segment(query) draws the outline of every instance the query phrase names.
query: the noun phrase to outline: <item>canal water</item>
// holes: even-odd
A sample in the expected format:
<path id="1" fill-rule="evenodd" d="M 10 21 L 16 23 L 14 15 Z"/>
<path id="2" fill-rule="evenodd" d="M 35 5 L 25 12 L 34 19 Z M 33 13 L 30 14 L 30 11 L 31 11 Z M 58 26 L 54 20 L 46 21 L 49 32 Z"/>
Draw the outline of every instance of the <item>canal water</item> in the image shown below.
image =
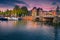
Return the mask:
<path id="1" fill-rule="evenodd" d="M 59 26 L 55 27 L 57 26 L 52 26 L 52 25 L 39 22 L 27 21 L 0 21 L 0 40 L 60 40 L 60 27 Z"/>

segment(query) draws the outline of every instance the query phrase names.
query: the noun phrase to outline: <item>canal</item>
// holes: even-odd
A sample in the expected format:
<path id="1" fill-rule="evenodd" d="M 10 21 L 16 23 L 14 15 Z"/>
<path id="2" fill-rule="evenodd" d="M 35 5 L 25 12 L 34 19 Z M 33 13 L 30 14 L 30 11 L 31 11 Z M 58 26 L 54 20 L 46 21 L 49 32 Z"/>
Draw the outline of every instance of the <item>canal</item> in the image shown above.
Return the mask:
<path id="1" fill-rule="evenodd" d="M 25 21 L 0 21 L 0 40 L 60 40 L 60 27 L 58 26 L 52 26 L 52 25 L 39 22 L 28 21 L 24 20 Z"/>

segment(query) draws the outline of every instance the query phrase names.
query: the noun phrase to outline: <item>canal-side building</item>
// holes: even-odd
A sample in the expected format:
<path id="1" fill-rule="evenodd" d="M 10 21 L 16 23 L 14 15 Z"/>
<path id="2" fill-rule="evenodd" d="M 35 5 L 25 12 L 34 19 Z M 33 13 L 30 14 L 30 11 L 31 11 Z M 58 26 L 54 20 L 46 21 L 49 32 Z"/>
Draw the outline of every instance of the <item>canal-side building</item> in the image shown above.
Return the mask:
<path id="1" fill-rule="evenodd" d="M 37 19 L 41 20 L 40 19 L 43 13 L 43 9 L 42 8 L 38 8 L 34 7 L 32 10 L 32 14 L 33 20 Z"/>
<path id="2" fill-rule="evenodd" d="M 60 21 L 60 7 L 58 6 L 57 5 L 56 12 L 56 16 L 54 18 L 53 22 L 55 23 L 59 23 Z"/>
<path id="3" fill-rule="evenodd" d="M 37 15 L 35 19 L 40 20 L 38 21 L 42 20 L 42 17 L 44 13 L 43 14 L 43 9 L 42 8 L 38 8 L 37 11 Z"/>
<path id="4" fill-rule="evenodd" d="M 52 15 L 55 16 L 56 16 L 56 10 L 52 10 Z"/>
<path id="5" fill-rule="evenodd" d="M 51 10 L 51 11 L 43 11 L 43 9 L 42 8 L 37 8 L 35 7 L 32 9 L 32 17 L 33 17 L 33 20 L 39 20 L 39 21 L 54 21 L 54 22 L 57 22 L 55 21 L 57 19 L 57 21 L 60 19 L 60 17 L 58 17 L 60 14 L 59 6 L 57 6 L 56 10 Z M 56 17 L 56 16 L 58 16 Z M 58 18 L 57 17 L 58 17 Z"/>
<path id="6" fill-rule="evenodd" d="M 42 8 L 38 8 L 37 11 L 37 16 L 39 16 L 43 15 L 43 9 Z"/>
<path id="7" fill-rule="evenodd" d="M 32 10 L 32 17 L 35 17 L 37 14 L 37 8 L 35 6 Z"/>

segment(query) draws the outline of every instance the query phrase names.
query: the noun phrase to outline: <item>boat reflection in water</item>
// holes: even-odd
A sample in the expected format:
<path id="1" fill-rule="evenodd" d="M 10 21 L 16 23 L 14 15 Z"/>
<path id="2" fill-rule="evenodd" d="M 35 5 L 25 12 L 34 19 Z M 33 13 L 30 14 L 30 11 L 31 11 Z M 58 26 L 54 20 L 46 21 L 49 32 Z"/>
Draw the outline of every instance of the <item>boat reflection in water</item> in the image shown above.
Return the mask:
<path id="1" fill-rule="evenodd" d="M 55 28 L 54 26 L 46 24 L 40 22 L 36 22 L 30 21 L 23 20 L 19 21 L 0 21 L 0 39 L 3 40 L 60 40 L 60 31 L 59 33 L 60 28 Z M 56 29 L 57 29 L 57 30 L 56 31 Z M 56 32 L 57 32 L 57 33 L 56 34 Z"/>

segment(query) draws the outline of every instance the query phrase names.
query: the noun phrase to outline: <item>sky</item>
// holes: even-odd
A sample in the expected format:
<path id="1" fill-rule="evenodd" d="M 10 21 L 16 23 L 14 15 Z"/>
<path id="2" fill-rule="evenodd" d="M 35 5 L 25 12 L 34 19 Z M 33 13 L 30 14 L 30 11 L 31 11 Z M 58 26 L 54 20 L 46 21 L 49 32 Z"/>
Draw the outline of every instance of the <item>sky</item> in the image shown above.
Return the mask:
<path id="1" fill-rule="evenodd" d="M 14 8 L 15 5 L 19 5 L 20 7 L 25 6 L 29 9 L 27 10 L 30 10 L 34 7 L 40 8 L 39 7 L 44 9 L 42 10 L 47 10 L 48 11 L 49 10 L 56 9 L 57 5 L 59 5 L 60 7 L 59 3 L 60 5 L 60 0 L 0 0 L 0 10 L 3 11 L 7 10 L 8 8 L 10 10 Z"/>

